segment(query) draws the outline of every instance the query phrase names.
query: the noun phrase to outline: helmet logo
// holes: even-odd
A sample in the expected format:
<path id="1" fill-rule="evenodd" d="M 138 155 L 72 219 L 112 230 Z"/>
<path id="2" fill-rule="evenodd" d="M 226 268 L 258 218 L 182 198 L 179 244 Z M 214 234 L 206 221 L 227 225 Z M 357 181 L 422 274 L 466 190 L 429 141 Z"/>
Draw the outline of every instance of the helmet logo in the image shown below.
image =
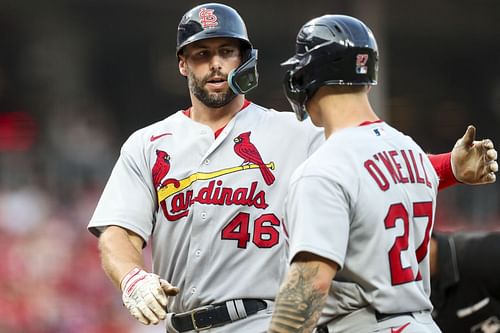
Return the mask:
<path id="1" fill-rule="evenodd" d="M 214 9 L 201 8 L 199 12 L 199 16 L 201 25 L 202 25 L 203 29 L 216 27 L 218 24 L 217 20 L 218 20 L 217 16 L 214 13 Z"/>
<path id="2" fill-rule="evenodd" d="M 368 68 L 366 65 L 368 61 L 368 54 L 357 54 L 356 57 L 356 73 L 359 74 L 367 74 L 368 70 Z"/>

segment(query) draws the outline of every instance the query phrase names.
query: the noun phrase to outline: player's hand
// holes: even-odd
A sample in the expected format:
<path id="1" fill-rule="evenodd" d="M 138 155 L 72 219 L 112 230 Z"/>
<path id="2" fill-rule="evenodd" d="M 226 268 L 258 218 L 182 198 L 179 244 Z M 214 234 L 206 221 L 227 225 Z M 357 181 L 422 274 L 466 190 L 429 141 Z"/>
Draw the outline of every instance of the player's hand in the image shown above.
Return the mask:
<path id="1" fill-rule="evenodd" d="M 475 141 L 476 130 L 474 126 L 469 125 L 463 137 L 457 141 L 451 153 L 451 163 L 453 172 L 456 179 L 461 182 L 467 184 L 475 185 L 493 183 L 497 180 L 495 173 L 498 172 L 497 154 L 493 142 L 489 139 L 484 139 L 479 141 Z"/>
<path id="2" fill-rule="evenodd" d="M 160 279 L 158 275 L 150 273 L 138 268 L 133 268 L 124 278 L 121 284 L 123 302 L 130 312 L 137 320 L 146 325 L 151 324 L 158 324 L 160 320 L 165 319 L 166 315 L 167 296 L 173 296 L 180 292 L 178 288 L 171 285 L 166 280 Z"/>

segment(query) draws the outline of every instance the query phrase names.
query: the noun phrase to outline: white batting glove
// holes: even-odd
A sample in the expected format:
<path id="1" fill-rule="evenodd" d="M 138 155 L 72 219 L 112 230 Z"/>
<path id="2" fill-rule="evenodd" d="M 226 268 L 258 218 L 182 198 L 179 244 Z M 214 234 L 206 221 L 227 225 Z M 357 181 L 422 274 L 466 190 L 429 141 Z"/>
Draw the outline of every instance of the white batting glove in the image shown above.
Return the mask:
<path id="1" fill-rule="evenodd" d="M 474 126 L 469 125 L 463 137 L 457 141 L 451 153 L 451 162 L 454 175 L 457 180 L 465 184 L 476 185 L 492 183 L 496 182 L 496 174 L 498 171 L 497 152 L 492 141 L 488 139 L 477 141 L 475 139 L 476 130 Z"/>
<path id="2" fill-rule="evenodd" d="M 166 315 L 167 295 L 172 296 L 178 293 L 178 288 L 171 286 L 166 280 L 160 279 L 158 275 L 147 272 L 139 268 L 134 268 L 124 277 L 121 283 L 122 295 L 123 302 L 129 311 L 137 320 L 146 325 L 151 324 L 158 324 L 160 320 L 165 319 Z"/>

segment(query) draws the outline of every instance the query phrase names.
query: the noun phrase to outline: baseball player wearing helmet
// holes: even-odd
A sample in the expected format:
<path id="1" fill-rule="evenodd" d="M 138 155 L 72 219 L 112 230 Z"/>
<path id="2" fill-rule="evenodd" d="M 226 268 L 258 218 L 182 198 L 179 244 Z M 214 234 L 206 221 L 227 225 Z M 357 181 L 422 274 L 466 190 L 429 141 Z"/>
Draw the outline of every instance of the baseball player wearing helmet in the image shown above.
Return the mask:
<path id="1" fill-rule="evenodd" d="M 178 25 L 177 50 L 179 72 L 187 79 L 192 106 L 132 134 L 125 143 L 88 227 L 98 237 L 103 269 L 122 293 L 123 303 L 135 318 L 145 324 L 156 324 L 165 318 L 168 332 L 206 331 L 211 332 L 265 332 L 269 324 L 274 298 L 286 266 L 282 208 L 288 181 L 296 167 L 324 141 L 322 131 L 317 129 L 308 121 L 299 124 L 291 112 L 278 112 L 252 103 L 243 96 L 257 85 L 257 52 L 249 40 L 244 22 L 234 9 L 218 3 L 207 3 L 188 10 Z M 457 182 L 451 171 L 453 163 L 455 174 L 480 166 L 484 169 L 484 162 L 477 164 L 476 157 L 464 145 L 453 150 L 458 154 L 451 164 L 450 154 L 435 157 L 435 165 L 450 183 Z M 142 249 L 149 242 L 152 247 L 153 271 L 148 273 L 143 260 Z M 476 183 L 484 180 L 476 175 L 469 182 Z"/>
<path id="2" fill-rule="evenodd" d="M 295 171 L 291 178 L 285 205 L 285 223 L 289 233 L 290 267 L 276 299 L 275 307 L 269 332 L 402 333 L 436 333 L 440 331 L 431 316 L 429 261 L 428 249 L 434 217 L 439 180 L 430 160 L 419 146 L 410 138 L 381 120 L 372 109 L 368 97 L 370 86 L 377 84 L 378 47 L 373 34 L 364 23 L 353 17 L 341 15 L 325 15 L 307 22 L 298 33 L 296 44 L 296 54 L 283 64 L 287 69 L 284 81 L 285 93 L 300 121 L 310 116 L 314 125 L 324 127 L 326 142 Z"/>

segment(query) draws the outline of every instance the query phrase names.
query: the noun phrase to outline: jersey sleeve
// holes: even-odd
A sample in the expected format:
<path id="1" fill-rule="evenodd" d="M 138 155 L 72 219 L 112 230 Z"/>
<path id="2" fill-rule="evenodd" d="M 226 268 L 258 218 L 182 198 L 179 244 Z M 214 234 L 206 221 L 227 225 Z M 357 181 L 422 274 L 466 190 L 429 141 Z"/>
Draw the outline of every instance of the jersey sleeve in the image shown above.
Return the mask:
<path id="1" fill-rule="evenodd" d="M 436 155 L 428 154 L 428 156 L 439 178 L 439 185 L 438 190 L 442 190 L 458 183 L 453 173 L 451 165 L 451 152 L 447 153 L 441 154 Z"/>
<path id="2" fill-rule="evenodd" d="M 94 235 L 99 236 L 103 229 L 108 226 L 113 225 L 119 226 L 125 228 L 134 232 L 143 238 L 146 243 L 153 229 L 154 219 L 154 214 L 157 206 L 156 199 L 156 195 L 153 189 L 151 176 L 144 154 L 140 148 L 140 145 L 135 145 L 134 140 L 129 139 L 123 146 L 119 157 L 114 167 L 102 194 L 87 229 Z"/>
<path id="3" fill-rule="evenodd" d="M 330 260 L 343 267 L 349 234 L 349 202 L 345 192 L 339 184 L 325 178 L 317 176 L 303 176 L 291 185 L 285 208 L 285 216 L 290 234 L 290 263 L 299 252 L 308 252 Z"/>

